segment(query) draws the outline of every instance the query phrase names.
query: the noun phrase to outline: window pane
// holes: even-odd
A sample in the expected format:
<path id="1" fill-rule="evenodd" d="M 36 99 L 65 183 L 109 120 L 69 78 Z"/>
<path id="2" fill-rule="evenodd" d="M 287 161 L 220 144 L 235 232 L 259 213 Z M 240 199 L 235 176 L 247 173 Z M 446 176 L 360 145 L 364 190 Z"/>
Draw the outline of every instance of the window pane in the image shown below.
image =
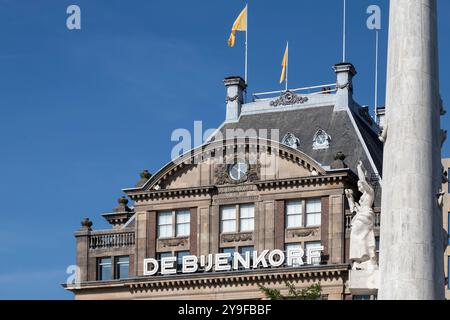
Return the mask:
<path id="1" fill-rule="evenodd" d="M 230 253 L 231 255 L 229 259 L 227 259 L 227 260 L 230 265 L 232 264 L 235 251 L 235 248 L 223 248 L 219 251 L 221 251 L 221 253 Z"/>
<path id="2" fill-rule="evenodd" d="M 450 246 L 450 211 L 448 214 L 448 223 L 447 227 L 448 231 L 448 243 Z M 450 186 L 450 183 L 449 184 Z"/>
<path id="3" fill-rule="evenodd" d="M 313 226 L 320 226 L 321 224 L 321 199 L 311 199 L 306 201 L 306 214 L 307 212 L 306 219 L 306 224 L 308 227 Z"/>
<path id="4" fill-rule="evenodd" d="M 124 257 L 118 257 L 116 261 L 116 278 L 119 279 L 124 279 L 129 277 L 129 258 L 128 256 Z"/>
<path id="5" fill-rule="evenodd" d="M 224 206 L 226 207 L 221 207 L 221 232 L 224 233 L 236 232 L 236 207 L 234 206 Z"/>
<path id="6" fill-rule="evenodd" d="M 302 227 L 302 215 L 289 215 L 287 216 L 286 227 L 289 228 L 298 228 Z"/>
<path id="7" fill-rule="evenodd" d="M 177 211 L 176 216 L 177 223 L 189 223 L 190 221 L 190 211 L 186 211 L 185 210 L 181 211 Z"/>
<path id="8" fill-rule="evenodd" d="M 240 222 L 240 232 L 249 232 L 254 230 L 254 219 L 252 218 L 248 219 L 241 219 Z"/>
<path id="9" fill-rule="evenodd" d="M 159 238 L 169 238 L 173 236 L 172 231 L 172 227 L 171 225 L 168 225 L 164 226 L 159 226 L 159 230 L 158 235 Z"/>
<path id="10" fill-rule="evenodd" d="M 98 280 L 105 281 L 111 280 L 112 278 L 112 271 L 111 258 L 102 258 L 98 260 Z"/>
<path id="11" fill-rule="evenodd" d="M 320 226 L 321 224 L 321 213 L 308 213 L 306 217 L 307 225 L 308 227 L 313 226 Z"/>
<path id="12" fill-rule="evenodd" d="M 305 244 L 305 255 L 308 255 L 310 249 L 312 249 L 316 248 L 321 247 L 321 243 L 319 242 L 309 242 Z M 312 262 L 313 265 L 319 265 L 321 261 L 321 258 L 313 258 L 311 262 Z"/>
<path id="13" fill-rule="evenodd" d="M 234 206 L 228 206 L 226 207 L 221 207 L 221 219 L 224 220 L 236 219 L 236 207 Z"/>
<path id="14" fill-rule="evenodd" d="M 450 278 L 450 256 L 448 256 L 448 264 L 447 268 L 448 266 L 448 271 L 447 276 L 449 280 Z M 448 282 L 448 289 L 450 289 L 450 279 Z"/>
<path id="15" fill-rule="evenodd" d="M 254 218 L 254 216 L 255 206 L 252 204 L 248 205 L 241 205 L 240 208 L 240 218 Z"/>
<path id="16" fill-rule="evenodd" d="M 246 252 L 250 252 L 251 256 L 254 251 L 254 247 L 252 246 L 246 246 L 244 247 L 239 247 L 239 252 L 241 255 L 245 255 Z"/>
<path id="17" fill-rule="evenodd" d="M 182 252 L 177 252 L 176 256 L 177 258 L 177 269 L 180 270 L 182 269 L 183 257 L 185 256 L 189 256 L 190 254 L 190 252 L 188 251 L 180 251 Z"/>
<path id="18" fill-rule="evenodd" d="M 234 220 L 228 220 L 226 221 L 222 221 L 222 233 L 225 233 L 236 232 L 236 221 Z"/>
<path id="19" fill-rule="evenodd" d="M 302 212 L 302 201 L 298 200 L 299 201 L 288 201 L 286 205 L 286 213 L 287 215 L 296 214 L 301 214 Z"/>
<path id="20" fill-rule="evenodd" d="M 182 224 L 177 224 L 176 236 L 178 237 L 189 236 L 190 234 L 190 223 L 184 223 Z"/>
<path id="21" fill-rule="evenodd" d="M 321 199 L 311 199 L 306 201 L 306 212 L 309 213 L 314 213 L 321 212 Z"/>
<path id="22" fill-rule="evenodd" d="M 158 225 L 163 225 L 172 224 L 172 212 L 160 212 L 158 216 Z"/>
<path id="23" fill-rule="evenodd" d="M 160 262 L 162 258 L 166 258 L 171 257 L 173 256 L 171 252 L 163 252 L 165 253 L 160 253 L 158 254 L 158 258 L 159 262 Z"/>

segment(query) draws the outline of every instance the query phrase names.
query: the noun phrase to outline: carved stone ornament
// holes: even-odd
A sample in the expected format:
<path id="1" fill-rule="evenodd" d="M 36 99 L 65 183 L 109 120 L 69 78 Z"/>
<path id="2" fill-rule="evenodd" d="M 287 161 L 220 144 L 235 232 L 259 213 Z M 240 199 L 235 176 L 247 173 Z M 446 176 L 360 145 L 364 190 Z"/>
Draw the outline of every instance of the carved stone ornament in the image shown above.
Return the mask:
<path id="1" fill-rule="evenodd" d="M 271 102 L 270 105 L 275 107 L 280 106 L 285 106 L 299 104 L 303 104 L 309 101 L 308 97 L 303 97 L 298 95 L 293 92 L 288 90 L 281 97 L 276 100 Z"/>
<path id="2" fill-rule="evenodd" d="M 230 177 L 229 172 L 230 165 L 222 164 L 216 166 L 215 171 L 215 179 L 217 185 L 238 184 L 248 182 L 254 182 L 260 180 L 261 164 L 251 165 L 248 166 L 248 170 L 244 177 L 239 180 L 235 180 Z"/>
<path id="3" fill-rule="evenodd" d="M 251 233 L 237 233 L 235 234 L 223 234 L 221 237 L 222 242 L 229 243 L 240 242 L 244 242 L 251 241 L 253 238 L 253 234 Z"/>
<path id="4" fill-rule="evenodd" d="M 282 144 L 294 149 L 298 149 L 300 145 L 300 140 L 295 135 L 291 133 L 287 133 L 282 140 Z"/>
<path id="5" fill-rule="evenodd" d="M 288 237 L 291 238 L 303 238 L 307 237 L 318 236 L 319 234 L 319 230 L 320 229 L 316 228 L 308 229 L 296 229 L 288 230 L 287 233 Z"/>
<path id="6" fill-rule="evenodd" d="M 316 132 L 316 133 L 313 138 L 313 149 L 316 150 L 325 149 L 329 148 L 330 142 L 331 142 L 331 138 L 324 130 L 320 129 Z"/>
<path id="7" fill-rule="evenodd" d="M 173 238 L 169 239 L 161 239 L 159 240 L 160 244 L 163 248 L 168 248 L 184 246 L 187 244 L 188 240 L 187 238 Z"/>
<path id="8" fill-rule="evenodd" d="M 233 97 L 227 96 L 226 101 L 227 102 L 233 102 L 237 100 L 238 100 L 239 96 L 240 95 L 236 95 Z"/>
<path id="9" fill-rule="evenodd" d="M 345 84 L 341 85 L 342 84 L 338 84 L 336 87 L 341 90 L 344 89 L 348 88 L 351 91 L 353 91 L 353 83 L 351 79 L 350 81 Z"/>

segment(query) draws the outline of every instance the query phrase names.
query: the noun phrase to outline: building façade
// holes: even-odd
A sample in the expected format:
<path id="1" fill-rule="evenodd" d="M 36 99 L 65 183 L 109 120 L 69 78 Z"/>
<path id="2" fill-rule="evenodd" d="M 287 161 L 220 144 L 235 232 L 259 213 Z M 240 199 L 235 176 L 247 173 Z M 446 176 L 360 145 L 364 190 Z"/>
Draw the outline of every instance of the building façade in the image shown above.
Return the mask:
<path id="1" fill-rule="evenodd" d="M 78 282 L 64 287 L 74 293 L 76 299 L 264 299 L 259 285 L 287 292 L 286 282 L 292 283 L 299 289 L 321 283 L 323 299 L 337 300 L 367 298 L 358 296 L 348 288 L 350 264 L 348 257 L 350 232 L 352 216 L 345 197 L 345 189 L 352 189 L 358 197 L 356 166 L 361 160 L 367 170 L 367 177 L 375 191 L 375 237 L 379 237 L 383 143 L 379 140 L 380 128 L 370 116 L 367 107 L 361 106 L 353 100 L 353 78 L 356 74 L 355 68 L 349 62 L 333 66 L 337 77 L 336 84 L 284 92 L 274 95 L 255 95 L 252 101 L 244 102 L 245 82 L 239 77 L 226 78 L 226 119 L 213 136 L 202 146 L 186 153 L 154 174 L 144 171 L 135 187 L 122 190 L 126 193 L 112 213 L 102 215 L 113 227 L 109 230 L 93 230 L 90 220 L 83 221 L 81 229 L 75 232 L 77 250 Z M 159 262 L 169 257 L 175 257 L 173 269 L 181 268 L 183 257 L 238 253 L 242 254 L 277 250 L 285 253 L 301 248 L 305 253 L 305 264 L 285 264 L 275 267 L 258 265 L 254 268 L 240 268 L 223 271 L 205 271 L 200 268 L 194 273 L 160 274 L 147 275 L 145 261 L 152 258 Z M 321 250 L 320 258 L 308 259 L 307 255 L 310 250 L 319 246 Z"/>

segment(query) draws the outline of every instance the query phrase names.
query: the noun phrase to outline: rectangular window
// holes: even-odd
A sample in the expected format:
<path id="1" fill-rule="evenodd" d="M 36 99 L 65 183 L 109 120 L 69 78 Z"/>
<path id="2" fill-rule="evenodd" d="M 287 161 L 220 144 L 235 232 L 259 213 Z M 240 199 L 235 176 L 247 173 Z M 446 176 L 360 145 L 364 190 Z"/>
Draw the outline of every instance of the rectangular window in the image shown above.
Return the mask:
<path id="1" fill-rule="evenodd" d="M 158 216 L 158 238 L 169 238 L 173 237 L 173 219 L 171 210 L 166 212 L 160 212 Z"/>
<path id="2" fill-rule="evenodd" d="M 176 236 L 178 237 L 189 236 L 190 234 L 190 211 L 188 210 L 184 210 L 182 211 L 177 211 L 176 214 Z"/>
<path id="3" fill-rule="evenodd" d="M 286 244 L 285 248 L 286 254 L 287 256 L 289 253 L 289 251 L 293 250 L 297 250 L 302 249 L 302 247 L 301 243 L 289 243 L 291 244 Z M 301 265 L 297 262 L 295 262 L 291 265 L 288 265 L 294 267 L 298 267 Z"/>
<path id="4" fill-rule="evenodd" d="M 183 257 L 185 256 L 189 256 L 190 254 L 190 252 L 188 251 L 181 251 L 176 253 L 177 261 L 177 270 L 182 270 Z"/>
<path id="5" fill-rule="evenodd" d="M 158 256 L 157 260 L 160 262 L 161 262 L 161 259 L 166 258 L 173 257 L 173 256 L 172 252 L 162 252 L 164 253 L 159 253 Z"/>
<path id="6" fill-rule="evenodd" d="M 112 280 L 112 265 L 111 258 L 109 257 L 107 258 L 99 258 L 98 261 L 98 265 L 97 280 L 101 281 L 105 281 Z"/>
<path id="7" fill-rule="evenodd" d="M 220 208 L 221 212 L 220 211 L 221 227 L 221 233 L 232 233 L 237 231 L 236 228 L 236 206 L 232 205 L 234 206 L 225 206 Z"/>
<path id="8" fill-rule="evenodd" d="M 241 205 L 240 208 L 240 232 L 249 232 L 254 230 L 254 223 L 255 207 L 252 203 L 247 205 Z"/>
<path id="9" fill-rule="evenodd" d="M 448 214 L 448 222 L 447 226 L 448 238 L 448 245 L 450 245 L 450 211 Z"/>
<path id="10" fill-rule="evenodd" d="M 166 238 L 181 237 L 185 237 L 190 235 L 190 210 L 178 210 L 176 211 L 165 211 L 159 212 L 158 217 L 158 238 Z"/>
<path id="11" fill-rule="evenodd" d="M 306 225 L 307 227 L 320 226 L 321 224 L 321 200 L 320 198 L 318 199 L 310 199 L 306 201 Z"/>
<path id="12" fill-rule="evenodd" d="M 286 204 L 286 228 L 300 228 L 303 226 L 302 217 L 302 201 L 288 201 Z"/>
<path id="13" fill-rule="evenodd" d="M 306 243 L 305 244 L 305 255 L 308 256 L 309 250 L 316 248 L 321 247 L 321 243 L 319 242 L 308 242 Z M 321 261 L 321 260 L 320 256 L 319 258 L 313 258 L 311 261 L 312 265 L 320 265 Z"/>
<path id="14" fill-rule="evenodd" d="M 447 268 L 448 270 L 447 269 L 448 274 L 447 272 L 448 284 L 448 288 L 450 291 L 450 256 L 448 256 L 448 261 L 447 261 L 448 263 Z"/>
<path id="15" fill-rule="evenodd" d="M 116 279 L 125 279 L 129 277 L 129 257 L 127 256 L 123 256 L 121 257 L 117 257 L 116 260 Z"/>
<path id="16" fill-rule="evenodd" d="M 245 255 L 246 252 L 250 252 L 250 256 L 252 256 L 254 251 L 254 247 L 252 246 L 245 246 L 243 247 L 239 247 L 239 252 L 241 255 Z"/>
<path id="17" fill-rule="evenodd" d="M 233 261 L 233 256 L 236 251 L 234 247 L 232 248 L 222 248 L 221 251 L 220 249 L 221 253 L 230 253 L 231 255 L 229 259 L 228 258 L 228 263 L 231 265 Z"/>

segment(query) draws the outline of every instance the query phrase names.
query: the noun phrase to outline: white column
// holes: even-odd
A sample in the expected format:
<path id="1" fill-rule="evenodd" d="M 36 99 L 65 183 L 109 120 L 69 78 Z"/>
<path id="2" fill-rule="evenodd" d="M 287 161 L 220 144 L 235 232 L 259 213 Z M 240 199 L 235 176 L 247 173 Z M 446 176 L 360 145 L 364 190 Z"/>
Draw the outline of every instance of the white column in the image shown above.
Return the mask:
<path id="1" fill-rule="evenodd" d="M 437 28 L 437 7 L 436 0 L 390 0 L 390 19 L 386 105 L 388 133 L 384 152 L 382 210 L 381 216 L 380 281 L 379 300 L 399 300 L 444 299 L 443 245 L 442 234 L 442 214 L 439 209 L 436 196 L 440 186 L 440 152 L 439 133 L 440 127 Z"/>

